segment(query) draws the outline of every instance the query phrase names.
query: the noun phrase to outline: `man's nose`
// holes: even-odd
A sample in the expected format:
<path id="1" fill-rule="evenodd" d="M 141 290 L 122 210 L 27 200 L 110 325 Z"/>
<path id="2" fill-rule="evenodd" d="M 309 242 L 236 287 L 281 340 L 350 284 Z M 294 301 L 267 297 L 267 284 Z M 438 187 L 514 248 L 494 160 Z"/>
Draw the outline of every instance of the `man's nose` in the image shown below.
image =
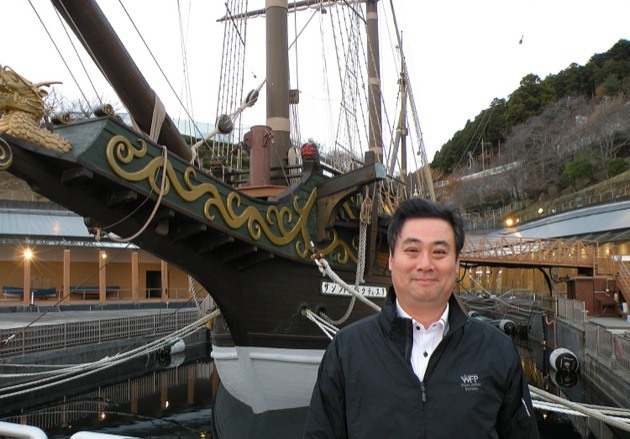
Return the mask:
<path id="1" fill-rule="evenodd" d="M 432 267 L 432 260 L 430 255 L 431 254 L 426 252 L 422 252 L 419 256 L 416 261 L 416 268 L 417 270 L 426 271 L 431 269 Z"/>

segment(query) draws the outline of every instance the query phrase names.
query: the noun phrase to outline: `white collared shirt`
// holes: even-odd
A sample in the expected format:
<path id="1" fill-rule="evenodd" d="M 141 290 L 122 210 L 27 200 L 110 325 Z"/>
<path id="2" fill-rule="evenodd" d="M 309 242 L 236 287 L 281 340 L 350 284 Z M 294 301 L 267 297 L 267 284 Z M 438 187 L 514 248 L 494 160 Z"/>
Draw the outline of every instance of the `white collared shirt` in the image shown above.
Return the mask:
<path id="1" fill-rule="evenodd" d="M 438 321 L 434 322 L 426 329 L 401 308 L 397 299 L 396 304 L 397 312 L 400 317 L 412 319 L 413 328 L 413 341 L 411 357 L 411 361 L 414 372 L 422 382 L 423 381 L 430 357 L 448 330 L 448 320 L 449 304 L 447 303 L 444 311 Z"/>

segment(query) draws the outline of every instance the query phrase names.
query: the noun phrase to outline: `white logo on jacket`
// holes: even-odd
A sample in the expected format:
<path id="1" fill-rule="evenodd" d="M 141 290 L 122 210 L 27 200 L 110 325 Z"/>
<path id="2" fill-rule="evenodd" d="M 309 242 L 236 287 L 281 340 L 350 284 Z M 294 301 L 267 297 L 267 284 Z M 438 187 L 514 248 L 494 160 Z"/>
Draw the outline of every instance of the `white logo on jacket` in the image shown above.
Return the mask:
<path id="1" fill-rule="evenodd" d="M 479 376 L 476 374 L 466 374 L 461 376 L 461 384 L 462 388 L 466 391 L 476 391 L 482 386 L 479 380 Z"/>

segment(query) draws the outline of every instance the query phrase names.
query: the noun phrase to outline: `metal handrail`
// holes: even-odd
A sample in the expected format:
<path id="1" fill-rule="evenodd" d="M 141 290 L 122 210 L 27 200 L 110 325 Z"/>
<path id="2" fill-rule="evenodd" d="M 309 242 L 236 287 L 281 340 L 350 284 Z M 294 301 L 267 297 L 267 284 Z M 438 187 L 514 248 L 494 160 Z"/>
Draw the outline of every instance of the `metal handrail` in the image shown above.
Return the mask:
<path id="1" fill-rule="evenodd" d="M 87 322 L 67 322 L 56 324 L 31 326 L 24 328 L 0 329 L 0 340 L 7 340 L 6 344 L 0 348 L 3 357 L 18 356 L 55 349 L 64 349 L 75 346 L 97 344 L 108 341 L 128 339 L 132 337 L 162 334 L 169 333 L 182 328 L 196 321 L 198 317 L 198 311 L 195 307 L 169 311 L 168 315 L 164 313 L 145 316 L 135 316 L 103 319 Z"/>

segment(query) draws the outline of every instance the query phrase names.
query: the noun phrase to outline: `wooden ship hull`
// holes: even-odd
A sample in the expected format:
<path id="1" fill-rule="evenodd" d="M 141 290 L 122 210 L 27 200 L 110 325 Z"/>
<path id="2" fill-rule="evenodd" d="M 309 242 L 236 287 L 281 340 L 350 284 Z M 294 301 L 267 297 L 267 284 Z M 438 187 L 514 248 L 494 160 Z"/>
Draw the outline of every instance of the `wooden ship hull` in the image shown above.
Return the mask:
<path id="1" fill-rule="evenodd" d="M 162 148 L 110 117 L 91 119 L 60 127 L 54 131 L 72 144 L 70 152 L 52 151 L 0 132 L 2 168 L 27 182 L 36 192 L 84 217 L 87 227 L 97 235 L 103 231 L 123 237 L 131 236 L 147 226 L 133 241 L 139 247 L 187 272 L 205 288 L 219 307 L 222 314 L 213 331 L 213 354 L 223 384 L 231 394 L 258 412 L 304 406 L 308 404 L 318 365 L 330 338 L 315 324 L 303 316 L 306 309 L 335 318 L 341 317 L 350 305 L 351 295 L 328 295 L 325 290 L 341 290 L 321 274 L 311 255 L 316 254 L 326 259 L 334 271 L 350 285 L 354 284 L 358 258 L 358 207 L 355 195 L 371 183 L 384 178 L 384 165 L 374 164 L 334 178 L 326 176 L 317 161 L 305 163 L 300 182 L 273 201 L 251 197 L 172 154 L 165 155 Z M 386 271 L 385 217 L 374 222 L 372 253 L 365 278 L 367 284 L 380 287 L 379 294 L 383 295 L 389 280 Z M 365 304 L 356 303 L 347 323 L 376 312 Z M 162 191 L 162 175 L 165 168 L 166 180 Z"/>

